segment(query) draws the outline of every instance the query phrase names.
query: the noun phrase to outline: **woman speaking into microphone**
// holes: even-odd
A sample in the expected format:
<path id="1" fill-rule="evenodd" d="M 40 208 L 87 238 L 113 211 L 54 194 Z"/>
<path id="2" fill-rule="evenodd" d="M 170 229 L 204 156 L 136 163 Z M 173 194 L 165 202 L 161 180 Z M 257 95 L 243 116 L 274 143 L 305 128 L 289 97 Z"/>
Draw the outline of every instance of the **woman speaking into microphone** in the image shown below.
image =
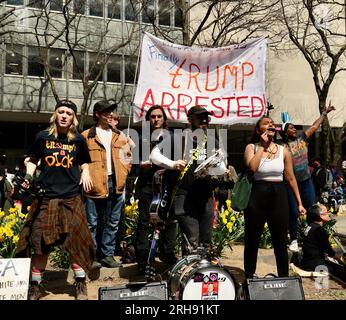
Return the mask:
<path id="1" fill-rule="evenodd" d="M 257 257 L 260 240 L 265 224 L 267 221 L 270 232 L 276 260 L 278 276 L 283 277 L 288 276 L 288 263 L 287 240 L 289 213 L 287 191 L 283 180 L 286 180 L 293 192 L 297 201 L 300 214 L 305 214 L 306 211 L 302 205 L 301 200 L 293 170 L 292 159 L 289 151 L 285 147 L 278 145 L 275 141 L 276 132 L 273 120 L 268 117 L 263 117 L 257 121 L 251 143 L 246 146 L 244 156 L 244 160 L 247 167 L 253 174 L 253 184 L 250 198 L 247 209 L 245 209 L 245 238 L 244 263 L 245 277 L 252 278 L 256 271 Z"/>

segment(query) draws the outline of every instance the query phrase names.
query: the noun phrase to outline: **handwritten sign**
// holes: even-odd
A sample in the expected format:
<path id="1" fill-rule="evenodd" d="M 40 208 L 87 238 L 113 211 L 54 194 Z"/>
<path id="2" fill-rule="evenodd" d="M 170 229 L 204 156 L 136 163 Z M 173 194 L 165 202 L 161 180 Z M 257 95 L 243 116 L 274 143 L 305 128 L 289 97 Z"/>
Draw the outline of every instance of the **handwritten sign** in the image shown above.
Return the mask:
<path id="1" fill-rule="evenodd" d="M 30 258 L 16 258 L 14 259 L 0 259 L 0 300 L 27 300 L 27 296 L 29 283 L 30 267 Z"/>
<path id="2" fill-rule="evenodd" d="M 187 112 L 192 106 L 199 105 L 203 106 L 212 113 L 211 123 L 218 124 L 253 123 L 265 114 L 267 106 L 265 91 L 265 69 L 266 39 L 260 39 L 244 44 L 218 48 L 198 48 L 182 46 L 165 41 L 145 33 L 142 44 L 140 71 L 137 89 L 134 100 L 134 122 L 144 121 L 146 111 L 153 105 L 158 104 L 165 109 L 168 119 L 180 122 L 187 122 Z"/>

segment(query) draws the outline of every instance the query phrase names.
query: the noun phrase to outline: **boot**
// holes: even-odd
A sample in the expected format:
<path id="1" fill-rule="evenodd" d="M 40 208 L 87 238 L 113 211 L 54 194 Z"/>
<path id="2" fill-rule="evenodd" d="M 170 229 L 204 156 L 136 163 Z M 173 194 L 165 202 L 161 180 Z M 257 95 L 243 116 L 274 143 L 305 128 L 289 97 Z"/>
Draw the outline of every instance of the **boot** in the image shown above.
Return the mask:
<path id="1" fill-rule="evenodd" d="M 38 282 L 34 281 L 30 283 L 28 295 L 28 300 L 39 300 L 43 295 L 43 293 L 41 291 L 41 287 Z"/>
<path id="2" fill-rule="evenodd" d="M 75 299 L 78 300 L 88 300 L 87 288 L 86 283 L 86 279 L 84 278 L 76 278 L 76 280 L 74 284 L 75 285 L 76 293 Z"/>

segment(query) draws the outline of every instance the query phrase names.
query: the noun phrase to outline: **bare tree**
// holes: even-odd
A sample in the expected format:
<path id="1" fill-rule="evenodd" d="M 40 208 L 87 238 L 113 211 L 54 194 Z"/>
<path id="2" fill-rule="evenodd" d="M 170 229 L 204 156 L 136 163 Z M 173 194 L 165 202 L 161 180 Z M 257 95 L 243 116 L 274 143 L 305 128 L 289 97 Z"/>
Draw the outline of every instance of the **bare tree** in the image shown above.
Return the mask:
<path id="1" fill-rule="evenodd" d="M 345 65 L 346 36 L 345 27 L 345 2 L 328 0 L 280 0 L 280 4 L 277 10 L 271 10 L 277 20 L 277 25 L 273 32 L 276 38 L 282 44 L 279 49 L 290 50 L 299 50 L 310 67 L 312 73 L 315 90 L 319 101 L 319 112 L 321 113 L 326 109 L 326 105 L 329 92 L 336 75 L 346 70 Z M 321 141 L 323 162 L 327 163 L 331 160 L 336 163 L 340 162 L 341 158 L 341 140 L 346 125 L 345 123 L 341 129 L 336 131 L 336 134 L 332 132 L 327 118 L 325 118 L 322 125 L 322 134 Z"/>
<path id="2" fill-rule="evenodd" d="M 270 8 L 274 5 L 278 4 L 280 0 L 194 0 L 189 1 L 182 0 L 174 0 L 174 10 L 177 12 L 176 17 L 180 16 L 181 22 L 181 31 L 182 35 L 178 37 L 165 28 L 159 25 L 157 20 L 154 15 L 151 20 L 154 33 L 158 36 L 172 42 L 179 42 L 185 45 L 190 46 L 196 45 L 207 47 L 216 47 L 243 42 L 252 37 L 257 37 L 268 29 L 274 21 L 273 17 L 270 12 Z M 143 0 L 142 5 L 145 13 L 147 7 L 146 3 L 150 2 L 150 0 Z"/>
<path id="3" fill-rule="evenodd" d="M 77 1 L 67 0 L 59 12 L 50 11 L 51 0 L 44 2 L 33 11 L 28 9 L 20 18 L 25 21 L 27 28 L 17 28 L 19 8 L 6 8 L 7 16 L 2 20 L 10 26 L 6 32 L 6 43 L 23 43 L 22 34 L 26 34 L 25 41 L 27 45 L 36 46 L 38 53 L 34 60 L 41 65 L 44 71 L 40 77 L 40 88 L 34 92 L 40 95 L 36 112 L 42 111 L 42 93 L 47 89 L 56 101 L 69 97 L 69 92 L 63 93 L 56 87 L 60 80 L 55 77 L 58 68 L 65 71 L 69 79 L 77 78 L 81 80 L 82 90 L 78 93 L 83 95 L 80 119 L 80 130 L 84 125 L 86 116 L 95 93 L 100 85 L 105 86 L 103 75 L 106 67 L 112 57 L 124 50 L 128 56 L 136 55 L 139 45 L 139 25 L 135 23 L 122 26 L 121 38 L 114 36 L 114 19 L 96 19 L 90 22 L 94 18 L 79 14 L 85 10 L 86 0 Z M 119 104 L 125 97 L 125 88 L 115 85 L 118 89 L 113 96 L 104 88 L 98 91 L 103 92 L 102 97 L 99 92 L 96 98 L 106 98 L 116 100 Z M 67 53 L 63 55 L 63 60 L 59 66 L 53 66 L 50 51 L 61 47 Z M 88 63 L 79 64 L 78 59 L 80 54 L 89 56 Z M 32 101 L 28 100 L 28 109 L 33 110 Z M 137 33 L 137 41 L 133 38 Z M 111 13 L 107 17 L 112 18 Z M 133 14 L 139 15 L 138 11 Z"/>

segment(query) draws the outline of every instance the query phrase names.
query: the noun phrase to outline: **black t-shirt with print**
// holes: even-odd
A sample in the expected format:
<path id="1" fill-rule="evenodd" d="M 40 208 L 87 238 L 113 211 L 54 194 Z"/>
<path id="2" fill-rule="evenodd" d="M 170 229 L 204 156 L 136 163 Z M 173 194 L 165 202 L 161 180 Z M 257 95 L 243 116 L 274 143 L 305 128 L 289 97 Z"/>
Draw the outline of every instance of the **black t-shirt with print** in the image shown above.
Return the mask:
<path id="1" fill-rule="evenodd" d="M 52 198 L 65 198 L 73 196 L 81 192 L 81 188 L 80 183 L 81 175 L 79 166 L 85 163 L 89 163 L 91 162 L 86 143 L 84 137 L 77 133 L 74 139 L 69 142 L 66 135 L 59 135 L 56 139 L 53 135 L 49 135 L 47 130 L 39 132 L 34 143 L 28 152 L 28 156 L 41 161 L 40 168 L 41 172 L 38 178 L 37 183 L 41 185 L 45 191 L 45 197 Z"/>

